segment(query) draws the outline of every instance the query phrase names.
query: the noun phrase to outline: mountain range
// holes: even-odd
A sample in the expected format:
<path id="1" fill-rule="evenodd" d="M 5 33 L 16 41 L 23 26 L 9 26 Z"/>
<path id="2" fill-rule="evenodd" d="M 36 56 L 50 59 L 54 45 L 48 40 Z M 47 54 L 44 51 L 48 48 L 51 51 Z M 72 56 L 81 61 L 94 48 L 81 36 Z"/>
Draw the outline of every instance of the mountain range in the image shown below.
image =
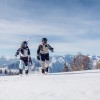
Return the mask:
<path id="1" fill-rule="evenodd" d="M 50 57 L 50 72 L 62 72 L 64 68 L 64 64 L 66 63 L 66 65 L 67 65 L 69 69 L 71 69 L 71 65 L 75 56 L 75 55 L 68 54 L 64 56 L 54 56 Z M 18 69 L 19 63 L 19 59 L 18 58 L 8 59 L 4 58 L 6 57 L 1 57 L 0 60 L 0 68 L 2 68 L 6 66 L 8 66 L 9 69 Z M 88 57 L 89 57 L 91 62 L 89 63 L 91 63 L 90 66 L 91 64 L 90 68 L 93 69 L 94 69 L 94 67 L 96 63 L 96 61 L 100 60 L 100 56 L 92 56 L 88 55 Z M 32 68 L 36 69 L 40 67 L 40 63 L 37 59 L 33 58 L 32 59 L 34 67 Z"/>

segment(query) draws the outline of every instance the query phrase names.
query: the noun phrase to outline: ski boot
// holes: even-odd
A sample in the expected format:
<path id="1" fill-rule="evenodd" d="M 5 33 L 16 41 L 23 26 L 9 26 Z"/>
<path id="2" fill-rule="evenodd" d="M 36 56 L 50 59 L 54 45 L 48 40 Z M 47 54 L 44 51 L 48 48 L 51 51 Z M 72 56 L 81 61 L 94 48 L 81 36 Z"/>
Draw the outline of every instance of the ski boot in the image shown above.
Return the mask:
<path id="1" fill-rule="evenodd" d="M 27 70 L 25 70 L 25 73 L 27 77 L 29 71 Z"/>
<path id="2" fill-rule="evenodd" d="M 45 69 L 42 69 L 42 74 L 44 74 L 45 73 Z"/>
<path id="3" fill-rule="evenodd" d="M 19 75 L 22 76 L 23 72 L 23 70 L 21 69 L 19 69 Z"/>
<path id="4" fill-rule="evenodd" d="M 48 72 L 48 66 L 45 70 L 46 75 Z"/>

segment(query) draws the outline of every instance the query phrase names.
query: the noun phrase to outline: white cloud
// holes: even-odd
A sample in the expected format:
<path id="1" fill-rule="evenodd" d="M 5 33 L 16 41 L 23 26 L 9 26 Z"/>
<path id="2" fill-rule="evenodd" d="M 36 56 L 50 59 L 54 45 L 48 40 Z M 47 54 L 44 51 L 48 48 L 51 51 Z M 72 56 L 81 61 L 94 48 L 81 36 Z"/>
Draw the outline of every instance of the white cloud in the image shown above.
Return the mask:
<path id="1" fill-rule="evenodd" d="M 81 2 L 68 2 L 64 5 L 62 1 L 61 4 L 55 5 L 51 3 L 50 4 L 46 2 L 47 5 L 43 4 L 45 3 L 38 2 L 34 3 L 36 4 L 33 8 L 33 5 L 29 4 L 29 2 L 25 1 L 23 4 L 23 2 L 17 1 L 16 2 L 12 1 L 6 4 L 4 1 L 5 5 L 3 8 L 4 9 L 3 11 L 1 6 L 0 9 L 1 13 L 0 20 L 0 48 L 5 49 L 9 48 L 12 50 L 17 48 L 23 40 L 27 40 L 31 35 L 32 39 L 29 44 L 30 44 L 31 49 L 35 47 L 34 51 L 36 51 L 36 49 L 39 43 L 41 38 L 46 36 L 48 38 L 49 36 L 50 41 L 55 49 L 55 54 L 64 53 L 68 52 L 71 53 L 75 53 L 81 51 L 86 53 L 91 52 L 89 53 L 94 53 L 99 54 L 99 51 L 98 51 L 100 48 L 96 45 L 99 45 L 99 37 L 100 27 L 99 29 L 100 23 L 100 18 L 98 18 L 100 14 L 97 13 L 98 9 L 98 7 L 93 5 L 93 7 L 87 6 L 86 8 L 86 5 L 82 5 Z M 24 3 L 27 4 L 28 3 L 28 6 L 29 7 L 24 7 Z M 93 49 L 96 48 L 96 51 Z M 68 3 L 70 4 L 68 5 L 67 3 Z M 1 4 L 3 3 L 2 1 Z M 37 9 L 34 8 L 36 7 Z"/>
<path id="2" fill-rule="evenodd" d="M 76 43 L 55 43 L 51 45 L 55 48 L 55 52 L 59 53 L 60 55 L 69 53 L 74 54 L 79 53 L 77 52 L 81 52 L 85 54 L 95 54 L 100 55 L 99 51 L 100 49 L 99 45 L 100 41 L 100 40 L 93 41 L 91 40 L 92 41 L 88 40 L 84 40 L 80 41 Z"/>

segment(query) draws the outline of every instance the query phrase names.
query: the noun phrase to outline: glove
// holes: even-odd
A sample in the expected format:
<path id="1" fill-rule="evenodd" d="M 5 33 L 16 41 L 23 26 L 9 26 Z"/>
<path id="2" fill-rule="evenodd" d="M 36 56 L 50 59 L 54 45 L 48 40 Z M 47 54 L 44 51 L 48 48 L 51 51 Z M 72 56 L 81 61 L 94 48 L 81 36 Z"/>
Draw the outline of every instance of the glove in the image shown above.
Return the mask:
<path id="1" fill-rule="evenodd" d="M 37 56 L 37 60 L 40 60 L 40 56 Z"/>
<path id="2" fill-rule="evenodd" d="M 54 48 L 51 48 L 51 52 L 54 52 Z"/>
<path id="3" fill-rule="evenodd" d="M 15 57 L 17 57 L 17 54 L 15 54 Z"/>
<path id="4" fill-rule="evenodd" d="M 18 54 L 19 56 L 19 52 L 17 51 L 15 55 L 16 58 Z"/>
<path id="5" fill-rule="evenodd" d="M 33 64 L 31 57 L 29 57 L 29 62 L 32 66 Z"/>

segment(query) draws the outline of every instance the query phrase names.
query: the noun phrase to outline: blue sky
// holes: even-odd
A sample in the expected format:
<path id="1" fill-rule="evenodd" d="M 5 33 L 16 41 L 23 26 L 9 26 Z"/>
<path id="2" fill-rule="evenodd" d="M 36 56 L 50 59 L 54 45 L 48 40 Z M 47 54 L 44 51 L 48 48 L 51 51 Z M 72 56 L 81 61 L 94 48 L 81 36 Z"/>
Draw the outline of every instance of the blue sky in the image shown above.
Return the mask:
<path id="1" fill-rule="evenodd" d="M 77 54 L 78 52 L 82 52 L 83 54 L 87 54 L 100 55 L 100 4 L 100 0 L 0 0 L 0 56 L 4 55 L 7 57 L 14 57 L 16 51 L 20 46 L 21 42 L 25 40 L 28 40 L 29 37 L 33 37 L 32 38 L 29 43 L 29 46 L 31 50 L 32 57 L 36 57 L 36 52 L 37 48 L 41 41 L 42 36 L 43 37 L 47 37 L 48 39 L 48 43 L 55 48 L 55 52 L 50 55 L 56 55 L 73 54 Z"/>

